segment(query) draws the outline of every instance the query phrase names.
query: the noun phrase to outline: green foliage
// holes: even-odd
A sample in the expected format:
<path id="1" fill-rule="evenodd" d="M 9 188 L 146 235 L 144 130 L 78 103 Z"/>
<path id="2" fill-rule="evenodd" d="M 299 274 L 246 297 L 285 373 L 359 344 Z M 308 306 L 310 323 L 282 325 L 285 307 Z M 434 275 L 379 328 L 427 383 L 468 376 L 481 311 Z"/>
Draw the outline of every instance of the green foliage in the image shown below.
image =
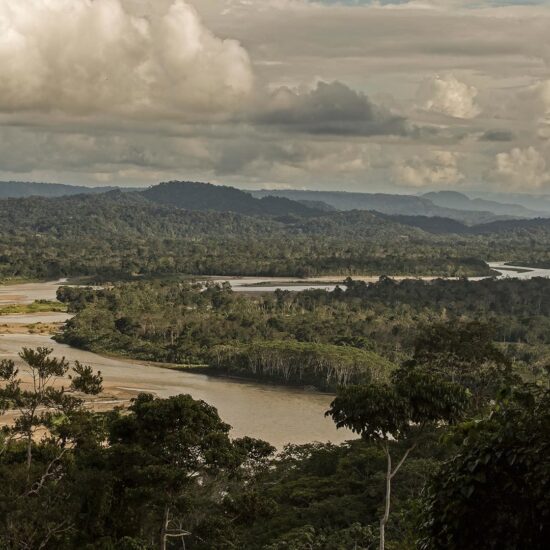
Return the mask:
<path id="1" fill-rule="evenodd" d="M 428 372 L 457 383 L 468 390 L 472 398 L 472 405 L 476 411 L 487 405 L 496 395 L 501 388 L 508 387 L 520 381 L 518 375 L 513 372 L 511 361 L 494 344 L 494 330 L 487 325 L 476 321 L 452 323 L 437 323 L 427 327 L 416 340 L 412 359 L 406 363 L 410 371 Z M 405 385 L 410 385 L 409 381 L 405 380 Z"/>
<path id="2" fill-rule="evenodd" d="M 51 278 L 69 276 L 89 276 L 105 281 L 143 276 L 175 274 L 292 276 L 299 277 L 326 274 L 347 276 L 355 274 L 464 275 L 489 275 L 490 271 L 483 260 L 497 253 L 488 243 L 488 237 L 463 238 L 460 242 L 402 225 L 384 217 L 368 211 L 318 213 L 302 205 L 281 199 L 249 199 L 275 212 L 289 212 L 290 204 L 299 209 L 291 216 L 242 215 L 227 211 L 187 210 L 150 201 L 140 193 L 113 192 L 103 194 L 53 198 L 0 199 L 0 278 Z M 526 243 L 522 241 L 515 246 L 518 251 Z"/>
<path id="3" fill-rule="evenodd" d="M 65 312 L 67 309 L 65 305 L 56 301 L 42 300 L 38 300 L 30 304 L 14 304 L 0 307 L 0 322 L 2 321 L 1 317 L 2 315 L 21 314 L 48 312 Z"/>
<path id="4" fill-rule="evenodd" d="M 116 284 L 104 289 L 61 287 L 57 295 L 76 316 L 66 324 L 60 341 L 97 352 L 117 353 L 141 359 L 184 365 L 208 365 L 230 375 L 268 378 L 284 382 L 334 389 L 339 383 L 363 383 L 372 375 L 376 379 L 387 377 L 393 365 L 409 359 L 418 367 L 429 365 L 432 370 L 464 384 L 473 395 L 472 405 L 479 409 L 503 385 L 514 383 L 520 368 L 526 376 L 544 378 L 542 367 L 550 354 L 550 316 L 537 316 L 537 312 L 545 310 L 550 281 L 543 279 L 528 281 L 409 281 L 397 283 L 384 279 L 372 285 L 347 280 L 347 289 L 330 293 L 321 290 L 245 295 L 233 292 L 226 286 L 212 285 L 205 289 L 190 282 L 165 281 Z"/>
<path id="5" fill-rule="evenodd" d="M 464 414 L 468 398 L 464 387 L 458 384 L 446 381 L 441 376 L 407 367 L 402 367 L 393 373 L 391 383 L 374 383 L 340 389 L 327 414 L 331 416 L 338 427 L 346 427 L 368 440 L 375 441 L 401 440 L 415 435 L 418 426 L 423 427 L 428 424 L 453 423 L 460 419 Z"/>
<path id="6" fill-rule="evenodd" d="M 542 549 L 547 547 L 550 521 L 550 391 L 525 387 L 503 394 L 488 417 L 479 422 L 465 424 L 457 435 L 463 442 L 457 455 L 443 465 L 431 482 L 425 500 L 425 509 L 422 527 L 424 536 L 421 546 L 425 550 L 443 548 L 451 550 L 465 550 L 471 548 L 509 550 L 520 548 Z"/>
<path id="7" fill-rule="evenodd" d="M 459 419 L 465 412 L 467 400 L 465 389 L 457 383 L 452 383 L 433 373 L 404 366 L 392 374 L 392 383 L 373 383 L 362 386 L 342 388 L 326 414 L 331 416 L 338 427 L 347 427 L 368 441 L 381 444 L 386 457 L 386 478 L 385 509 L 380 521 L 380 549 L 385 550 L 385 529 L 390 517 L 391 495 L 392 481 L 413 450 L 417 447 L 427 426 L 434 430 Z M 392 463 L 392 452 L 395 442 L 405 442 L 407 448 L 395 466 Z"/>
<path id="8" fill-rule="evenodd" d="M 348 346 L 342 346 L 318 343 L 277 340 L 273 341 L 256 341 L 246 345 L 223 345 L 212 347 L 210 364 L 224 373 L 299 384 L 313 384 L 325 389 L 337 388 L 338 386 L 364 382 L 374 379 L 383 379 L 388 377 L 393 367 L 389 362 L 373 352 Z"/>

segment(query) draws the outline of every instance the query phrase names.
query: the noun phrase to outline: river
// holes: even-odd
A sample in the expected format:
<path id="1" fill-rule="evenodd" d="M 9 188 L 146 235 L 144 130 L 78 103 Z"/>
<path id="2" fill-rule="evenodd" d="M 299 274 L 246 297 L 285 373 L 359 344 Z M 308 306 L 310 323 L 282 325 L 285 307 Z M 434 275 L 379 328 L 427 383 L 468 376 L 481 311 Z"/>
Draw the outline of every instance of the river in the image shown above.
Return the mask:
<path id="1" fill-rule="evenodd" d="M 310 278 L 298 281 L 294 278 L 274 277 L 235 277 L 231 278 L 215 277 L 211 279 L 217 283 L 229 282 L 234 291 L 241 292 L 273 292 L 278 289 L 293 291 L 302 291 L 308 289 L 319 289 L 333 292 L 337 285 L 333 283 L 339 279 L 335 276 Z M 488 262 L 488 266 L 500 274 L 496 278 L 517 278 L 525 280 L 537 277 L 550 278 L 550 269 L 542 269 L 517 266 L 509 266 L 504 262 Z M 352 276 L 356 280 L 362 280 L 366 282 L 378 282 L 379 276 L 370 276 L 362 277 Z M 425 280 L 433 280 L 439 277 L 430 276 L 428 277 L 419 277 Z M 487 277 L 471 277 L 470 280 L 480 280 Z M 400 276 L 393 279 L 402 280 L 408 277 Z M 344 284 L 339 284 L 340 287 L 345 288 Z"/>
<path id="2" fill-rule="evenodd" d="M 71 361 L 77 360 L 103 372 L 105 392 L 117 394 L 124 393 L 136 394 L 140 391 L 151 392 L 162 398 L 180 394 L 189 394 L 196 399 L 202 399 L 217 408 L 223 420 L 233 426 L 232 435 L 236 437 L 247 435 L 267 440 L 278 448 L 287 443 L 305 443 L 317 441 L 338 443 L 355 436 L 348 431 L 336 429 L 334 423 L 323 416 L 334 396 L 281 386 L 245 382 L 175 371 L 152 366 L 136 361 L 128 361 L 105 357 L 57 343 L 47 335 L 13 331 L 0 335 L 0 359 L 9 358 L 18 360 L 17 355 L 21 348 L 44 346 L 53 348 L 55 356 L 64 356 Z M 0 287 L 0 304 L 29 303 L 38 299 L 55 299 L 55 290 L 63 281 L 55 283 L 38 283 Z M 38 313 L 32 314 L 0 316 L 0 325 L 26 325 L 38 322 L 63 322 L 70 315 L 61 313 Z M 23 379 L 25 374 L 21 364 Z"/>
<path id="3" fill-rule="evenodd" d="M 354 436 L 350 432 L 336 429 L 331 420 L 323 417 L 333 396 L 279 386 L 250 383 L 164 369 L 137 362 L 104 357 L 56 343 L 46 335 L 13 332 L 0 334 L 0 358 L 17 358 L 17 354 L 23 346 L 31 347 L 44 346 L 53 347 L 55 355 L 67 357 L 70 361 L 78 360 L 102 371 L 106 389 L 131 392 L 148 391 L 162 397 L 187 393 L 198 399 L 202 399 L 215 406 L 224 420 L 233 426 L 232 435 L 237 436 L 248 435 L 265 439 L 280 448 L 286 443 L 304 443 L 316 441 L 341 442 Z M 15 285 L 0 287 L 0 304 L 29 303 L 41 299 L 55 299 L 55 291 L 64 281 Z M 321 288 L 329 290 L 335 287 L 319 280 L 316 284 L 311 280 L 311 286 L 295 285 L 293 279 L 243 278 L 230 281 L 236 291 L 257 292 L 280 288 L 299 290 L 306 288 Z M 0 325 L 10 325 L 16 323 L 22 325 L 40 322 L 64 322 L 70 315 L 61 313 L 36 313 L 38 314 L 10 315 L 0 317 Z M 488 264 L 500 273 L 499 278 L 514 277 L 525 280 L 534 277 L 550 277 L 550 270 L 535 269 L 520 267 L 505 266 L 504 262 Z M 267 286 L 253 286 L 258 283 L 274 283 Z"/>

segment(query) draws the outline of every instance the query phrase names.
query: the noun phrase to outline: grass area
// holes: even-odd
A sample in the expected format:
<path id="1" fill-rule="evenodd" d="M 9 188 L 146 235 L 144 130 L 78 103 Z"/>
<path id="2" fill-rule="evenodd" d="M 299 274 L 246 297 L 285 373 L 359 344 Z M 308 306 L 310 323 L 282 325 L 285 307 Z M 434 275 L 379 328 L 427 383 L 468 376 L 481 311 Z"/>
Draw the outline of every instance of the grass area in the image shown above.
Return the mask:
<path id="1" fill-rule="evenodd" d="M 41 313 L 50 312 L 67 312 L 67 306 L 57 301 L 39 300 L 29 304 L 13 304 L 1 307 L 0 308 L 0 316 L 4 315 L 23 314 Z"/>

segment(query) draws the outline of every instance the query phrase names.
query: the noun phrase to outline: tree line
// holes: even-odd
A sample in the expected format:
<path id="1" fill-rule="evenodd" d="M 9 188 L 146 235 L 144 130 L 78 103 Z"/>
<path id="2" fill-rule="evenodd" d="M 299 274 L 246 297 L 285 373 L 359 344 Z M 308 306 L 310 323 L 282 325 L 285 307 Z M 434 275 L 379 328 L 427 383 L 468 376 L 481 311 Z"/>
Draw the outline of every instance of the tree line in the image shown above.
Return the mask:
<path id="1" fill-rule="evenodd" d="M 356 383 L 372 376 L 381 379 L 392 371 L 395 365 L 409 358 L 414 350 L 413 341 L 425 327 L 438 322 L 466 323 L 480 321 L 491 327 L 490 338 L 497 343 L 519 370 L 530 376 L 542 370 L 550 355 L 550 281 L 543 279 L 520 281 L 511 279 L 475 281 L 393 281 L 383 277 L 378 283 L 367 284 L 349 279 L 337 291 L 308 290 L 297 293 L 281 290 L 275 292 L 246 295 L 234 292 L 228 285 L 203 285 L 186 281 L 150 281 L 119 283 L 103 289 L 61 287 L 57 297 L 75 314 L 57 338 L 64 343 L 97 352 L 114 353 L 140 359 L 184 365 L 203 365 L 212 371 L 235 376 L 244 376 L 329 389 L 344 383 Z"/>

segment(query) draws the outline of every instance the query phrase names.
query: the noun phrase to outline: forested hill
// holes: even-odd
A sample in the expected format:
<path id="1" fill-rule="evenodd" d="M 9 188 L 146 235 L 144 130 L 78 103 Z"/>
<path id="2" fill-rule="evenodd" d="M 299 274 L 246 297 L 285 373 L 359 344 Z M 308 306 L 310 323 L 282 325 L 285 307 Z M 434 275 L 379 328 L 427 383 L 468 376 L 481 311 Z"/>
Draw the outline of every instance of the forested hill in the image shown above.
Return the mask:
<path id="1" fill-rule="evenodd" d="M 0 182 L 0 199 L 7 198 L 21 198 L 34 196 L 47 197 L 57 197 L 81 194 L 89 194 L 102 193 L 117 189 L 114 187 L 91 187 L 72 185 L 44 183 L 30 182 L 18 182 L 11 181 L 7 182 Z"/>
<path id="2" fill-rule="evenodd" d="M 151 201 L 188 210 L 208 210 L 238 213 L 248 215 L 286 216 L 290 215 L 299 216 L 313 216 L 318 215 L 323 211 L 311 205 L 306 205 L 283 197 L 267 196 L 259 199 L 244 191 L 231 187 L 195 182 L 183 182 L 173 181 L 159 184 L 140 193 Z"/>
<path id="3" fill-rule="evenodd" d="M 509 217 L 489 211 L 478 211 L 445 207 L 433 203 L 429 198 L 411 195 L 402 195 L 382 193 L 362 193 L 331 191 L 287 190 L 262 190 L 251 192 L 256 197 L 264 197 L 270 194 L 298 201 L 306 200 L 311 201 L 321 201 L 341 211 L 358 210 L 370 210 L 390 215 L 421 216 L 431 217 L 436 216 L 456 220 L 471 225 L 493 221 Z"/>
<path id="4" fill-rule="evenodd" d="M 446 234 L 465 235 L 490 235 L 528 233 L 532 234 L 539 233 L 546 233 L 550 232 L 550 219 L 546 218 L 525 219 L 515 220 L 502 220 L 470 226 L 450 218 L 421 216 L 411 216 L 398 215 L 394 216 L 384 216 L 389 220 L 404 225 L 417 228 L 430 233 L 442 235 Z"/>
<path id="5" fill-rule="evenodd" d="M 478 276 L 491 274 L 484 261 L 509 259 L 542 262 L 550 260 L 550 222 L 538 221 L 514 222 L 484 226 L 475 235 L 470 227 L 461 235 L 458 225 L 443 232 L 445 220 L 428 218 L 420 221 L 358 210 L 347 212 L 318 212 L 309 208 L 305 217 L 287 211 L 280 216 L 264 214 L 246 215 L 225 211 L 184 209 L 151 201 L 142 193 L 116 190 L 109 193 L 52 198 L 0 199 L 0 279 L 27 277 L 46 278 L 85 275 L 101 280 L 170 274 L 301 277 L 323 275 L 343 277 L 350 275 L 397 275 Z"/>
<path id="6" fill-rule="evenodd" d="M 352 237 L 377 241 L 381 239 L 396 240 L 405 236 L 421 239 L 430 237 L 419 229 L 407 227 L 374 212 L 361 211 L 347 212 L 319 212 L 313 217 L 310 208 L 306 217 L 288 216 L 274 217 L 242 214 L 229 211 L 185 209 L 149 201 L 142 193 L 123 193 L 118 190 L 96 195 L 80 195 L 52 199 L 37 197 L 0 200 L 0 235 L 20 235 L 47 236 L 58 238 L 71 238 L 82 236 L 89 238 L 200 238 L 204 237 L 221 239 L 263 237 L 306 237 L 321 236 L 331 239 L 346 239 Z"/>
<path id="7" fill-rule="evenodd" d="M 269 220 L 243 216 L 229 212 L 212 212 L 186 211 L 149 201 L 139 193 L 123 193 L 118 190 L 96 195 L 80 195 L 51 199 L 38 197 L 0 200 L 0 235 L 28 235 L 70 239 L 84 236 L 91 239 L 168 238 L 199 237 L 217 235 L 228 235 L 255 236 L 268 235 L 280 225 Z"/>
<path id="8" fill-rule="evenodd" d="M 229 212 L 187 210 L 150 201 L 142 194 L 113 191 L 105 194 L 73 196 L 54 199 L 38 198 L 0 200 L 0 279 L 27 278 L 53 278 L 69 276 L 89 276 L 101 281 L 165 274 L 279 276 L 297 277 L 323 275 L 345 276 L 357 274 L 378 275 L 486 275 L 490 273 L 485 263 L 486 249 L 468 241 L 458 242 L 403 225 L 372 212 L 324 212 L 314 216 L 250 216 Z"/>

